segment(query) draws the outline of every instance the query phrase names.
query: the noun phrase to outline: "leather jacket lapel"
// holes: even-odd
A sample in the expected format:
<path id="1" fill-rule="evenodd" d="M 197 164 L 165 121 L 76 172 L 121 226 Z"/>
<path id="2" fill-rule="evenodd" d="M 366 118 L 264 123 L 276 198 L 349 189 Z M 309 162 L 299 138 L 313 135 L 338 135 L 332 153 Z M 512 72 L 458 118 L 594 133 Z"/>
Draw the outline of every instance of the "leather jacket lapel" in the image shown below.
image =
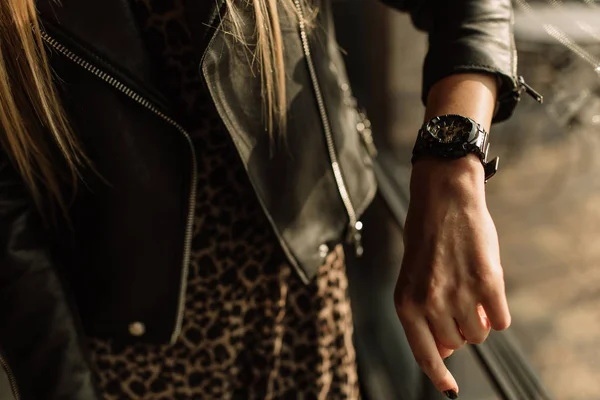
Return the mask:
<path id="1" fill-rule="evenodd" d="M 53 0 L 38 0 L 37 5 L 44 25 L 52 24 L 79 43 L 84 43 L 93 52 L 104 58 L 112 64 L 137 75 L 144 80 L 151 82 L 153 77 L 152 65 L 144 48 L 142 37 L 131 9 L 128 0 L 85 0 L 61 0 L 60 4 Z"/>
<path id="2" fill-rule="evenodd" d="M 93 64 L 97 65 L 126 83 L 165 111 L 170 111 L 169 102 L 157 89 L 158 74 L 146 49 L 143 37 L 131 8 L 128 0 L 61 0 L 60 4 L 54 0 L 36 0 L 43 29 Z"/>

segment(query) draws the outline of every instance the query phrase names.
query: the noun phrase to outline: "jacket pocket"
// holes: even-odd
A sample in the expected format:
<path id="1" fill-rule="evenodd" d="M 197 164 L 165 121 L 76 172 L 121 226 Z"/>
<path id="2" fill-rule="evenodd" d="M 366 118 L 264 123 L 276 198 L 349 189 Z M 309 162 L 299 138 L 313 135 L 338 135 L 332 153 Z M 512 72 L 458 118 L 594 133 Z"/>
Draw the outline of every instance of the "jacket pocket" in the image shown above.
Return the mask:
<path id="1" fill-rule="evenodd" d="M 11 369 L 8 364 L 6 358 L 0 352 L 0 400 L 20 400 L 20 396 L 16 381 Z"/>

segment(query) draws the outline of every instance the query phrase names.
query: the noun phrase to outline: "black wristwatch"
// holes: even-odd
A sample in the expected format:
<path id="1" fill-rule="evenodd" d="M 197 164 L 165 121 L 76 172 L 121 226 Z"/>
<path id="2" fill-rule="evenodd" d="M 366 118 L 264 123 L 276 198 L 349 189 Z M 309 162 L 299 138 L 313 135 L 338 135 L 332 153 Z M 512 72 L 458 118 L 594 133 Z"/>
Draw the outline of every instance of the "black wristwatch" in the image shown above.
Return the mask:
<path id="1" fill-rule="evenodd" d="M 424 124 L 420 130 L 413 151 L 412 162 L 424 157 L 433 157 L 455 159 L 464 157 L 470 153 L 476 154 L 482 162 L 485 173 L 485 181 L 491 178 L 498 170 L 499 161 L 497 157 L 488 162 L 487 157 L 489 147 L 488 134 L 480 125 L 470 118 L 458 115 L 442 115 L 434 118 Z"/>

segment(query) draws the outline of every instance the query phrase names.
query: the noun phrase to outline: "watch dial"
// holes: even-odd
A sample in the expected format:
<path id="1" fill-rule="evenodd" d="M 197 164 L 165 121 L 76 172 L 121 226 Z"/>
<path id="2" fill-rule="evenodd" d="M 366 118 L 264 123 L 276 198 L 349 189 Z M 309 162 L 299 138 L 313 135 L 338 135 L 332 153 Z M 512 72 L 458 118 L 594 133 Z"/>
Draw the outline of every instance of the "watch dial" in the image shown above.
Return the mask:
<path id="1" fill-rule="evenodd" d="M 463 118 L 448 117 L 446 118 L 441 118 L 434 122 L 432 122 L 428 129 L 431 135 L 441 143 L 447 143 L 460 142 L 468 139 L 473 127 L 471 122 Z"/>

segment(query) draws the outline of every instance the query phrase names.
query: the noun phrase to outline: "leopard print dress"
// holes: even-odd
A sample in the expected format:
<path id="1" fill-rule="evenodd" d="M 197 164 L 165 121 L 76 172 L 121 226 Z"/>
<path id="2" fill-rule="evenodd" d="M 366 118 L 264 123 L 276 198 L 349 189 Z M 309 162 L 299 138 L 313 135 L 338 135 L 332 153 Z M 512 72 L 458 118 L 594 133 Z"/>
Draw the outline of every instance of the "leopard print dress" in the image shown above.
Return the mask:
<path id="1" fill-rule="evenodd" d="M 182 111 L 178 118 L 186 124 L 193 138 L 198 158 L 198 192 L 183 330 L 175 345 L 157 345 L 141 344 L 120 346 L 110 341 L 90 338 L 90 347 L 99 387 L 105 400 L 142 399 L 355 399 L 359 397 L 358 380 L 352 336 L 353 330 L 343 252 L 340 245 L 328 255 L 315 280 L 306 286 L 286 260 L 257 199 L 229 136 L 210 102 L 197 70 L 199 57 L 192 33 L 188 28 L 184 0 L 131 0 L 132 7 L 143 29 L 150 53 L 156 57 L 156 65 L 161 66 L 161 89 Z M 199 14 L 195 20 L 205 20 Z"/>

